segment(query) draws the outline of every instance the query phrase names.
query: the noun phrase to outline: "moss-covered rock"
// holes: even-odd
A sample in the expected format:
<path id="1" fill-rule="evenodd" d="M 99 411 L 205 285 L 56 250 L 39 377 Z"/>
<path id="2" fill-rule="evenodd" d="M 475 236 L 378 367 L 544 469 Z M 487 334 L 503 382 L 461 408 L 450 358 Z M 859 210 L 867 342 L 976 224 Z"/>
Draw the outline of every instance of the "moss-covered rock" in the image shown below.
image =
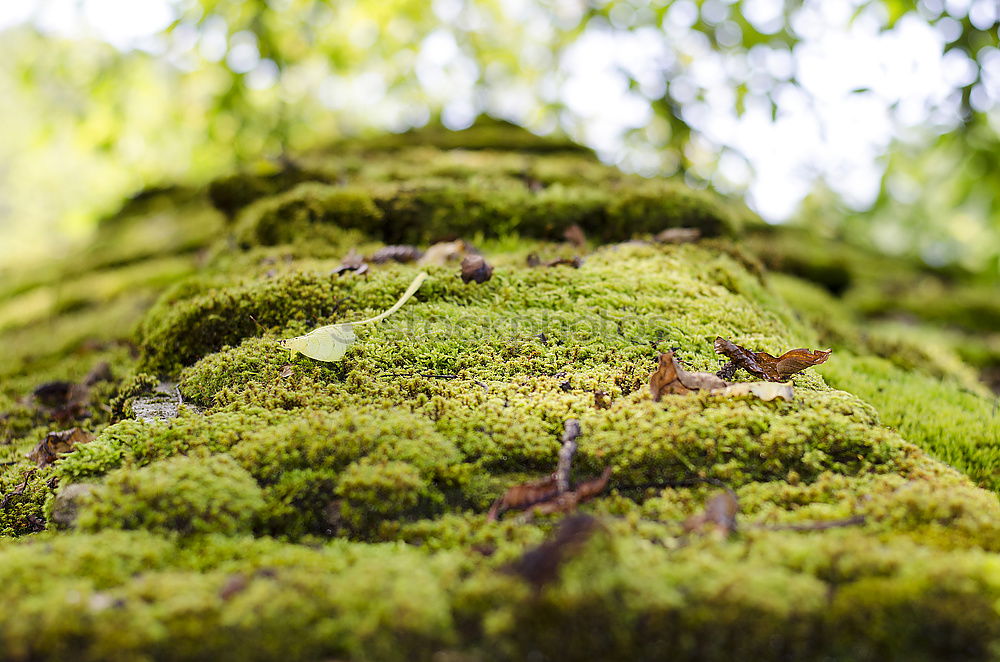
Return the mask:
<path id="1" fill-rule="evenodd" d="M 9 660 L 261 659 L 456 660 L 540 659 L 990 660 L 1000 652 L 1000 422 L 997 401 L 976 373 L 1000 361 L 989 334 L 970 335 L 989 310 L 984 284 L 881 257 L 792 230 L 767 230 L 740 205 L 672 181 L 646 180 L 616 171 L 573 144 L 484 121 L 461 133 L 434 129 L 347 143 L 218 180 L 208 190 L 151 190 L 101 225 L 100 237 L 117 248 L 0 285 L 0 421 L 0 598 L 18 609 L 0 611 L 0 649 Z M 659 352 L 672 349 L 687 369 L 715 371 L 723 364 L 711 345 L 717 335 L 774 355 L 795 347 L 833 347 L 829 362 L 795 376 L 792 402 L 696 393 L 651 399 L 647 386 Z M 582 426 L 570 479 L 574 484 L 612 468 L 608 489 L 580 508 L 597 522 L 560 564 L 519 575 L 524 552 L 552 535 L 560 516 L 486 518 L 491 503 L 510 486 L 550 476 L 570 417 Z M 336 271 L 349 250 L 368 256 L 388 243 L 429 244 L 458 236 L 470 242 L 495 268 L 484 284 L 462 282 L 457 261 L 370 264 L 366 273 Z M 388 320 L 362 327 L 342 362 L 326 363 L 291 355 L 274 341 L 324 324 L 366 319 L 390 307 L 421 269 L 430 275 L 414 297 Z M 736 532 L 729 536 L 684 526 L 722 484 L 739 498 Z M 34 467 L 24 455 L 49 432 L 75 425 L 98 435 L 46 467 Z M 101 361 L 111 376 L 88 389 L 85 402 L 64 411 L 41 405 L 31 393 L 46 382 L 82 385 Z M 178 398 L 170 419 L 133 420 L 128 403 L 153 385 Z M 685 245 L 657 244 L 650 235 L 677 225 L 698 228 L 709 238 Z M 588 235 L 584 244 L 561 241 L 573 223 Z M 885 319 L 884 310 L 909 311 L 924 321 Z"/>

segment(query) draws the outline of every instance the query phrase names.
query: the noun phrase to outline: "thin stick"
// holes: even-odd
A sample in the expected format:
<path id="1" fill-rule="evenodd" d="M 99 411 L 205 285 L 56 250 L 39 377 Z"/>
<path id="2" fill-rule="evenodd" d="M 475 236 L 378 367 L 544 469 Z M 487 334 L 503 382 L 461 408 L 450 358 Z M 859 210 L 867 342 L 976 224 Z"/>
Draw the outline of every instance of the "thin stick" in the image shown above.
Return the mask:
<path id="1" fill-rule="evenodd" d="M 857 515 L 850 518 L 802 523 L 798 524 L 772 525 L 754 524 L 756 525 L 748 525 L 753 528 L 775 531 L 783 530 L 794 531 L 816 531 L 829 529 L 863 525 L 866 523 L 866 517 L 862 515 Z"/>
<path id="2" fill-rule="evenodd" d="M 577 449 L 576 439 L 581 433 L 580 422 L 576 419 L 568 419 L 564 425 L 564 433 L 562 439 L 562 446 L 559 452 L 557 468 L 555 474 L 556 478 L 557 492 L 561 494 L 569 491 L 569 477 L 573 459 Z"/>

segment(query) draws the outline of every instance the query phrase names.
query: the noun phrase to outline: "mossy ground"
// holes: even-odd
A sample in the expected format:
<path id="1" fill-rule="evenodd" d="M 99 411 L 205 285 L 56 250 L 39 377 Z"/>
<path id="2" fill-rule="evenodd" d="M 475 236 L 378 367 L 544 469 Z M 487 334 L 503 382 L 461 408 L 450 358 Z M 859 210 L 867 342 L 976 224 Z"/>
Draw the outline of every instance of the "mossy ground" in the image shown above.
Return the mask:
<path id="1" fill-rule="evenodd" d="M 994 358 L 988 338 L 970 350 L 967 330 L 866 319 L 873 309 L 858 290 L 891 291 L 870 257 L 845 248 L 838 259 L 804 260 L 801 237 L 762 242 L 746 210 L 703 191 L 621 175 L 574 146 L 485 123 L 462 135 L 430 131 L 304 155 L 294 168 L 231 176 L 214 183 L 209 197 L 186 189 L 151 191 L 102 226 L 107 253 L 96 250 L 18 281 L 0 294 L 0 457 L 0 596 L 18 608 L 0 613 L 0 644 L 5 659 L 360 659 L 663 659 L 986 660 L 1000 658 L 1000 522 L 997 400 L 976 374 Z M 509 486 L 553 471 L 566 419 L 582 423 L 574 479 L 614 468 L 609 490 L 583 508 L 600 520 L 600 530 L 541 591 L 502 569 L 551 531 L 559 517 L 485 519 L 490 503 Z M 710 347 L 716 335 L 775 353 L 794 347 L 833 345 L 829 363 L 795 377 L 796 399 L 772 402 L 698 394 L 651 400 L 646 384 L 659 352 L 672 348 L 690 369 L 715 370 L 721 363 Z M 458 235 L 474 243 L 496 268 L 490 282 L 464 284 L 455 263 L 373 265 L 366 275 L 332 273 L 350 249 L 368 254 L 389 241 L 430 242 Z M 291 356 L 274 341 L 332 321 L 360 320 L 388 308 L 420 269 L 431 275 L 407 306 L 381 324 L 358 328 L 359 340 L 338 364 Z M 739 530 L 733 537 L 685 532 L 680 522 L 703 507 L 713 488 L 703 481 L 725 482 L 740 498 Z M 60 417 L 27 396 L 44 381 L 79 381 L 99 362 L 108 362 L 111 379 L 92 386 L 86 408 Z M 179 415 L 169 420 L 128 419 L 129 400 L 160 379 L 178 380 Z M 98 435 L 49 467 L 36 468 L 23 455 L 48 432 L 74 424 Z M 626 241 L 671 226 L 694 226 L 719 237 L 681 246 Z M 548 259 L 584 255 L 582 266 L 528 267 L 529 253 Z M 571 222 L 588 230 L 589 245 L 576 248 L 558 240 Z M 818 531 L 809 526 L 859 516 L 863 525 Z M 762 271 L 754 255 L 790 275 Z"/>

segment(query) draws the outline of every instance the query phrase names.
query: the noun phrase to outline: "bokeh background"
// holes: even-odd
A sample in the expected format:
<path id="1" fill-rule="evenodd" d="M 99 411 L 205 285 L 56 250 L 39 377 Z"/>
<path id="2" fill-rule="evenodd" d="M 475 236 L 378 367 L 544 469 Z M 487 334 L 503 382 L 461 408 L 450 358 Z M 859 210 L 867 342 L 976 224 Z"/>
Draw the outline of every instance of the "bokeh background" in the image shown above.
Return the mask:
<path id="1" fill-rule="evenodd" d="M 260 160 L 369 131 L 401 131 L 433 121 L 462 129 L 484 112 L 540 133 L 561 131 L 594 148 L 602 159 L 639 174 L 681 176 L 690 183 L 740 195 L 770 223 L 803 223 L 819 233 L 992 279 L 1000 277 L 1000 6 L 998 0 L 671 0 L 656 2 L 558 0 L 24 0 L 0 5 L 0 267 L 71 253 L 124 197 L 146 186 L 175 182 L 198 183 L 234 167 L 258 168 Z"/>

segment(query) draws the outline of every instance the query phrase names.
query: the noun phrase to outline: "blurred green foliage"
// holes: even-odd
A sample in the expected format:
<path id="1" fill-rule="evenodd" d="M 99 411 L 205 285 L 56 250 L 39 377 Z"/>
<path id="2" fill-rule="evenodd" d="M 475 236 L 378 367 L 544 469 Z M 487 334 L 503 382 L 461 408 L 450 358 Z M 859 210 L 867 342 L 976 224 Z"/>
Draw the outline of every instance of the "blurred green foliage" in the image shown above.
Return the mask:
<path id="1" fill-rule="evenodd" d="M 119 49 L 95 39 L 57 37 L 28 25 L 7 29 L 0 41 L 0 94 L 14 102 L 0 109 L 0 200 L 5 245 L 0 260 L 52 251 L 53 218 L 63 234 L 80 236 L 92 226 L 94 210 L 109 210 L 122 195 L 145 185 L 181 180 L 197 183 L 237 163 L 252 168 L 263 155 L 273 157 L 368 130 L 402 130 L 444 117 L 446 124 L 461 125 L 481 111 L 503 116 L 542 132 L 560 129 L 582 138 L 587 120 L 568 107 L 561 91 L 566 79 L 562 57 L 589 30 L 621 35 L 658 34 L 672 57 L 651 56 L 640 71 L 621 67 L 630 92 L 651 109 L 650 121 L 623 136 L 626 149 L 654 155 L 642 171 L 686 174 L 689 181 L 727 186 L 711 173 L 732 147 L 707 144 L 685 117 L 685 104 L 730 102 L 739 117 L 750 103 L 767 102 L 777 114 L 776 91 L 799 82 L 794 68 L 784 77 L 753 67 L 754 52 L 794 53 L 803 39 L 802 16 L 820 6 L 819 0 L 773 0 L 769 18 L 761 13 L 762 0 L 597 0 L 575 2 L 568 0 L 380 0 L 173 0 L 174 22 L 130 49 Z M 931 0 L 853 0 L 853 17 L 873 17 L 889 32 L 907 15 L 926 22 L 945 35 L 946 48 L 974 63 L 975 74 L 955 86 L 957 112 L 953 124 L 900 132 L 884 156 L 887 169 L 875 207 L 865 213 L 849 213 L 821 182 L 803 207 L 802 222 L 893 252 L 918 254 L 935 265 L 952 263 L 993 276 L 1000 274 L 1000 110 L 986 78 L 999 76 L 998 12 L 984 14 L 979 0 L 964 4 Z M 684 28 L 736 63 L 718 83 L 728 92 L 720 97 L 701 87 L 690 93 L 692 58 L 676 45 L 676 14 L 691 16 Z M 437 60 L 426 53 L 429 40 L 438 40 Z"/>

